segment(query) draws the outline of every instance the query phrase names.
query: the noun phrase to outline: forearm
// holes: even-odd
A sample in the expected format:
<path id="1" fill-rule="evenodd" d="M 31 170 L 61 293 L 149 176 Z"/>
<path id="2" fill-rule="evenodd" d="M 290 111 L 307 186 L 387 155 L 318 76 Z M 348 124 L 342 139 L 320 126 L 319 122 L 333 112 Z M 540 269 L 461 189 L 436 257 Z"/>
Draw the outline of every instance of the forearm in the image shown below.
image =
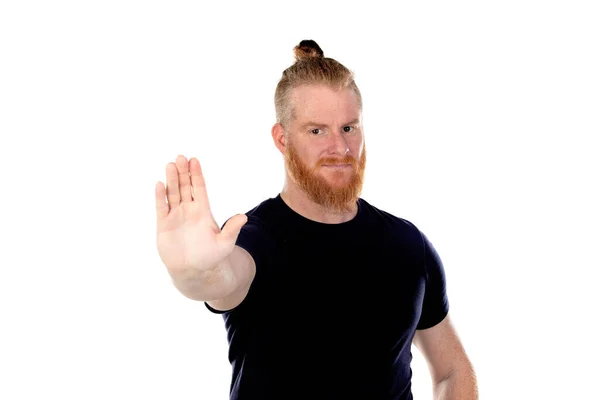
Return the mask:
<path id="1" fill-rule="evenodd" d="M 191 270 L 169 271 L 171 277 L 174 285 L 183 295 L 191 299 L 201 301 L 208 301 L 222 298 L 227 296 L 230 292 L 229 288 L 234 286 L 234 277 L 231 266 L 231 262 L 229 256 L 214 268 L 204 271 Z"/>
<path id="2" fill-rule="evenodd" d="M 479 400 L 476 375 L 473 369 L 469 367 L 454 371 L 446 378 L 435 384 L 434 385 L 434 400 Z"/>

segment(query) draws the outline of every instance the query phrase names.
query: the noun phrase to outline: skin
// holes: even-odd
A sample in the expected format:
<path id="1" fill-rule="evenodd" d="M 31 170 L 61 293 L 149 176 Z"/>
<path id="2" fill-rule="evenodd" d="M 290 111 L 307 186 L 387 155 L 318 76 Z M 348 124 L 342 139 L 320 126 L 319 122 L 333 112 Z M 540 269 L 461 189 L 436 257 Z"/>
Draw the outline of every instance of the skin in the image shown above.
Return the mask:
<path id="1" fill-rule="evenodd" d="M 365 142 L 362 123 L 362 113 L 355 93 L 349 89 L 334 90 L 324 85 L 304 85 L 294 89 L 291 99 L 294 117 L 284 125 L 277 123 L 272 127 L 272 136 L 275 145 L 284 157 L 286 172 L 284 185 L 280 196 L 290 208 L 309 219 L 324 223 L 340 223 L 348 221 L 356 216 L 358 198 L 362 189 L 366 159 Z M 432 328 L 416 331 L 413 342 L 426 359 L 432 379 L 434 398 L 438 400 L 460 399 L 469 400 L 478 399 L 477 381 L 474 370 L 449 316 Z M 331 164 L 347 164 L 342 168 L 332 168 Z"/>
<path id="2" fill-rule="evenodd" d="M 432 380 L 434 399 L 439 400 L 475 400 L 479 399 L 476 374 L 463 346 L 449 315 L 443 321 L 428 329 L 416 331 L 413 342 L 427 362 Z"/>
<path id="3" fill-rule="evenodd" d="M 338 92 L 321 85 L 306 85 L 295 88 L 291 97 L 294 118 L 284 126 L 277 122 L 272 129 L 272 135 L 275 145 L 284 157 L 286 170 L 285 182 L 281 194 L 282 199 L 294 210 L 307 218 L 324 223 L 340 223 L 353 219 L 357 212 L 357 201 L 363 186 L 363 180 L 366 163 L 366 153 L 362 125 L 362 115 L 356 95 L 349 88 Z"/>

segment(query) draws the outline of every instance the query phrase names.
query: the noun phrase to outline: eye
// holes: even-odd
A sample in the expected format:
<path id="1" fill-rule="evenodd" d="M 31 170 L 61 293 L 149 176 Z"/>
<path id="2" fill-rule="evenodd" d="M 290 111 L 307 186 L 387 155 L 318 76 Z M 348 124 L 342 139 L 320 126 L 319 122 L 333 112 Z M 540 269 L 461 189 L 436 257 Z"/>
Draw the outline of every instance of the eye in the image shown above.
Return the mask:
<path id="1" fill-rule="evenodd" d="M 311 133 L 316 135 L 320 133 L 321 130 L 317 128 L 314 129 L 313 130 L 312 128 Z"/>
<path id="2" fill-rule="evenodd" d="M 343 128 L 344 132 L 348 133 L 353 131 L 356 128 L 353 126 L 346 126 Z"/>

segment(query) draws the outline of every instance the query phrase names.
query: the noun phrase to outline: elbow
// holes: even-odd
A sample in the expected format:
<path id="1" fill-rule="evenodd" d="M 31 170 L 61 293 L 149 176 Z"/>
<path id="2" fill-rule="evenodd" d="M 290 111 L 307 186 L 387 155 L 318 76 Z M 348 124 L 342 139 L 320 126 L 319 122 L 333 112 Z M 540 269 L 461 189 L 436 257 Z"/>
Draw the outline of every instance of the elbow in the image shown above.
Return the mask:
<path id="1" fill-rule="evenodd" d="M 189 270 L 170 273 L 172 282 L 176 289 L 184 296 L 189 299 L 197 301 L 210 301 L 222 298 L 227 294 L 229 286 L 227 280 L 223 275 L 223 271 L 219 269 L 209 271 L 191 271 Z"/>
<path id="2" fill-rule="evenodd" d="M 467 400 L 478 400 L 479 398 L 477 379 L 475 371 L 471 363 L 470 362 L 466 362 L 458 366 L 457 366 L 440 378 L 434 384 L 434 398 L 437 400 L 452 400 L 456 399 Z"/>

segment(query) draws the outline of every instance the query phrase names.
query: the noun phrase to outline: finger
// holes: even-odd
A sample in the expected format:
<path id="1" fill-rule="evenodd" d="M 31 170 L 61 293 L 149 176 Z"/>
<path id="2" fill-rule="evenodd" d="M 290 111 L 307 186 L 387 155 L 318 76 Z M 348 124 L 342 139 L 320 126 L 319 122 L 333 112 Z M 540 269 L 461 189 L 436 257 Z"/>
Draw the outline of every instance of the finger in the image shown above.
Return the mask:
<path id="1" fill-rule="evenodd" d="M 242 228 L 247 222 L 248 218 L 245 214 L 237 214 L 229 219 L 224 226 L 220 234 L 221 238 L 227 241 L 235 241 L 239 233 Z"/>
<path id="2" fill-rule="evenodd" d="M 180 197 L 178 181 L 178 172 L 175 163 L 171 162 L 166 165 L 167 184 L 166 191 L 170 210 L 174 208 L 179 206 L 180 202 Z"/>
<path id="3" fill-rule="evenodd" d="M 169 212 L 169 207 L 166 201 L 165 192 L 165 188 L 162 182 L 158 182 L 155 187 L 156 208 L 157 218 L 159 220 L 166 217 Z"/>
<path id="4" fill-rule="evenodd" d="M 179 186 L 180 197 L 182 202 L 192 202 L 191 185 L 189 174 L 188 162 L 185 156 L 179 155 L 176 160 L 176 165 L 178 170 Z"/>
<path id="5" fill-rule="evenodd" d="M 201 166 L 199 162 L 196 158 L 190 158 L 190 164 L 191 182 L 193 193 L 194 202 L 198 202 L 202 210 L 206 212 L 210 212 L 210 208 L 206 188 L 205 180 L 203 176 Z"/>

